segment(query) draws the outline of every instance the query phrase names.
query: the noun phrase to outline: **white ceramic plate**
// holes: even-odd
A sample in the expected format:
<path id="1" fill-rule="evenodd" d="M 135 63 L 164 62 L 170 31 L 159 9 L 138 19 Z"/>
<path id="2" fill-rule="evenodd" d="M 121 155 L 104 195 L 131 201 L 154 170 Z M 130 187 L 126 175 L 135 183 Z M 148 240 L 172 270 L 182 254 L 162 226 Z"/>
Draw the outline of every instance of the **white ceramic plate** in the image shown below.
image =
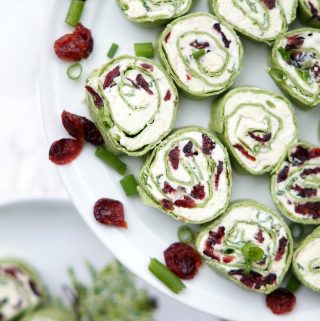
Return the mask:
<path id="1" fill-rule="evenodd" d="M 200 310 L 226 318 L 241 321 L 256 321 L 258 315 L 260 321 L 279 320 L 265 306 L 264 296 L 245 291 L 211 271 L 208 267 L 204 266 L 194 280 L 187 282 L 187 290 L 179 295 L 174 295 L 155 278 L 149 272 L 147 268 L 150 256 L 162 259 L 164 249 L 177 239 L 176 233 L 179 223 L 157 210 L 144 206 L 138 198 L 126 198 L 119 184 L 120 176 L 94 157 L 94 149 L 87 145 L 78 159 L 70 165 L 59 167 L 59 172 L 65 186 L 82 217 L 94 232 L 111 251 L 130 269 L 152 285 L 176 299 Z M 84 68 L 82 79 L 78 81 L 70 81 L 66 75 L 67 64 L 56 58 L 53 49 L 54 40 L 72 30 L 64 23 L 69 1 L 55 0 L 48 22 L 48 28 L 43 48 L 41 87 L 42 109 L 46 131 L 50 142 L 68 136 L 61 124 L 60 115 L 63 109 L 83 115 L 88 115 L 84 101 L 84 80 L 91 70 L 106 62 L 106 53 L 113 41 L 121 45 L 118 54 L 126 53 L 133 54 L 133 43 L 138 42 L 155 41 L 157 33 L 160 29 L 144 29 L 129 22 L 122 15 L 114 0 L 96 0 L 87 2 L 82 21 L 84 25 L 92 30 L 95 41 L 95 48 L 90 58 L 82 63 Z M 235 85 L 252 85 L 280 92 L 266 73 L 268 50 L 267 46 L 244 40 L 244 68 Z M 125 206 L 129 229 L 125 231 L 99 225 L 93 218 L 92 209 L 95 201 L 101 197 L 108 197 L 120 200 Z M 274 208 L 269 191 L 269 177 L 239 176 L 234 174 L 233 199 L 252 198 Z M 176 126 L 189 125 L 199 125 L 207 127 L 209 119 L 209 112 L 212 99 L 197 101 L 181 99 Z M 305 288 L 298 292 L 298 304 L 294 312 L 287 316 L 282 316 L 280 320 L 301 321 L 304 317 L 311 321 L 319 321 L 320 307 L 318 303 L 320 297 Z M 317 144 L 316 134 L 319 117 L 319 108 L 306 112 L 296 109 L 299 120 L 300 138 Z M 129 166 L 129 171 L 137 174 L 142 160 L 123 157 Z M 207 11 L 206 0 L 199 0 L 193 11 Z"/>
<path id="2" fill-rule="evenodd" d="M 112 255 L 94 235 L 80 218 L 72 204 L 66 201 L 51 199 L 34 200 L 29 199 L 0 205 L 0 257 L 6 256 L 23 258 L 36 268 L 39 272 L 44 283 L 48 288 L 51 294 L 62 298 L 66 298 L 65 286 L 69 284 L 67 269 L 72 266 L 81 280 L 89 281 L 89 274 L 85 265 L 85 260 L 89 260 L 96 268 L 101 268 L 113 259 Z M 173 320 L 172 315 L 176 312 L 184 321 L 218 321 L 210 316 L 190 308 L 154 291 L 153 289 L 149 289 L 150 294 L 157 297 L 158 308 L 155 315 L 157 321 L 168 321 Z M 140 286 L 146 286 L 140 282 Z"/>

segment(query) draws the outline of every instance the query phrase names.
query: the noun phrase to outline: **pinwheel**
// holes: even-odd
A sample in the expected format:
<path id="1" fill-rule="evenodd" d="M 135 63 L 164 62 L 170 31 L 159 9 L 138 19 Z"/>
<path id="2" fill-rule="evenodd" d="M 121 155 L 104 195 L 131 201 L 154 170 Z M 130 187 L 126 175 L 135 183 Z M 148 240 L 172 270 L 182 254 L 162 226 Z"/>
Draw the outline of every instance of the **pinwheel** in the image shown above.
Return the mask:
<path id="1" fill-rule="evenodd" d="M 304 28 L 291 31 L 277 39 L 272 51 L 269 73 L 277 85 L 299 105 L 303 108 L 310 108 L 319 104 L 320 98 L 320 30 L 309 28 Z"/>
<path id="2" fill-rule="evenodd" d="M 293 270 L 297 278 L 306 286 L 310 288 L 315 291 L 320 292 L 320 235 L 320 229 L 318 226 L 310 235 L 306 237 L 296 250 L 295 250 L 293 258 Z"/>
<path id="3" fill-rule="evenodd" d="M 145 154 L 162 140 L 172 129 L 176 114 L 178 102 L 178 94 L 173 83 L 160 66 L 148 59 L 129 56 L 124 55 L 112 60 L 102 67 L 91 74 L 86 84 L 86 98 L 90 113 L 94 122 L 100 131 L 105 141 L 106 146 L 111 152 L 127 154 L 131 156 L 139 156 Z"/>
<path id="4" fill-rule="evenodd" d="M 65 309 L 61 307 L 57 306 L 49 306 L 30 313 L 25 316 L 25 317 L 20 320 L 23 321 L 73 321 L 75 320 L 71 313 Z"/>
<path id="5" fill-rule="evenodd" d="M 297 0 L 209 0 L 209 5 L 211 9 L 217 16 L 230 24 L 238 31 L 244 35 L 256 41 L 270 43 L 274 41 L 276 37 L 285 31 L 287 26 L 296 18 Z"/>
<path id="6" fill-rule="evenodd" d="M 248 200 L 242 200 L 232 204 L 221 217 L 202 229 L 199 233 L 196 240 L 196 245 L 199 252 L 207 263 L 216 271 L 222 274 L 238 285 L 250 290 L 265 293 L 270 293 L 280 285 L 292 259 L 292 238 L 289 229 L 281 217 L 270 209 L 256 202 Z"/>
<path id="7" fill-rule="evenodd" d="M 45 296 L 45 293 L 39 277 L 34 270 L 23 261 L 14 259 L 0 259 L 0 319 L 3 321 L 13 320 L 24 313 L 34 310 L 38 305 L 42 303 Z"/>
<path id="8" fill-rule="evenodd" d="M 129 20 L 147 27 L 154 27 L 159 26 L 165 24 L 171 20 L 175 18 L 179 17 L 187 13 L 191 8 L 196 0 L 117 0 L 118 4 L 125 15 Z"/>
<path id="9" fill-rule="evenodd" d="M 302 23 L 303 23 L 315 28 L 320 28 L 320 4 L 319 0 L 299 0 L 299 10 L 298 8 L 299 18 Z"/>
<path id="10" fill-rule="evenodd" d="M 224 91 L 233 84 L 234 80 L 239 74 L 242 62 L 243 50 L 241 42 L 233 29 L 213 16 L 207 13 L 193 13 L 177 19 L 170 23 L 161 34 L 158 43 L 158 50 L 161 61 L 183 92 L 192 97 L 203 98 L 203 97 L 216 95 Z"/>
<path id="11" fill-rule="evenodd" d="M 140 173 L 141 186 L 139 191 L 143 201 L 147 204 L 159 209 L 177 219 L 181 221 L 198 224 L 210 221 L 222 213 L 229 203 L 231 187 L 231 170 L 227 153 L 222 144 L 213 135 L 201 128 L 197 127 L 187 127 L 178 130 L 172 134 L 158 146 L 154 150 L 143 166 Z"/>
<path id="12" fill-rule="evenodd" d="M 296 222 L 304 224 L 320 224 L 320 148 L 306 143 L 299 143 L 291 148 L 288 153 L 287 159 L 283 162 L 271 179 L 271 184 L 272 196 L 274 201 L 281 212 L 290 219 Z"/>
<path id="13" fill-rule="evenodd" d="M 236 164 L 241 166 L 247 172 L 257 175 L 273 171 L 279 163 L 285 156 L 287 150 L 291 144 L 295 141 L 297 129 L 296 119 L 290 103 L 287 99 L 275 93 L 252 87 L 240 87 L 230 91 L 217 101 L 213 102 L 210 127 L 215 131 L 220 134 Z"/>

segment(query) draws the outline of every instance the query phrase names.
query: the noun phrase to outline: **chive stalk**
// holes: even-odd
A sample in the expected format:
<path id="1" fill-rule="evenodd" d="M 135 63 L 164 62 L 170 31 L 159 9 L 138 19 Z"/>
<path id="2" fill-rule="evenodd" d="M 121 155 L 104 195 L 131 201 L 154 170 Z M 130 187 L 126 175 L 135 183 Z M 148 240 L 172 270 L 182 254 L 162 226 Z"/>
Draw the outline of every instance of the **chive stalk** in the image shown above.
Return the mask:
<path id="1" fill-rule="evenodd" d="M 125 176 L 122 180 L 121 178 L 120 183 L 126 195 L 129 196 L 137 195 L 138 193 L 137 188 L 138 184 L 134 176 L 132 175 L 127 175 L 129 176 Z"/>
<path id="2" fill-rule="evenodd" d="M 205 55 L 206 51 L 205 53 L 205 49 L 200 49 L 192 53 L 192 56 L 196 59 L 198 59 Z"/>
<path id="3" fill-rule="evenodd" d="M 67 69 L 67 75 L 71 80 L 75 80 L 79 79 L 82 73 L 82 65 L 78 62 L 75 63 L 70 65 L 69 65 Z"/>
<path id="4" fill-rule="evenodd" d="M 169 270 L 167 266 L 166 266 L 155 258 L 150 258 L 150 262 L 148 267 L 151 273 L 155 276 L 172 291 L 177 294 L 185 288 L 184 284 L 179 277 Z"/>
<path id="5" fill-rule="evenodd" d="M 115 43 L 112 43 L 112 44 L 107 54 L 107 55 L 111 60 L 114 57 L 119 47 L 119 45 Z"/>
<path id="6" fill-rule="evenodd" d="M 179 227 L 178 232 L 177 231 L 179 241 L 185 243 L 191 243 L 193 241 L 194 237 L 194 235 L 192 231 L 188 226 L 184 225 Z"/>
<path id="7" fill-rule="evenodd" d="M 85 0 L 71 0 L 67 15 L 65 19 L 65 22 L 70 25 L 74 27 L 76 27 L 77 26 L 79 22 L 84 8 L 85 2 Z"/>
<path id="8" fill-rule="evenodd" d="M 135 43 L 134 46 L 135 55 L 139 57 L 140 56 L 148 58 L 153 58 L 154 56 L 154 51 L 153 44 L 151 43 Z"/>
<path id="9" fill-rule="evenodd" d="M 119 174 L 124 175 L 126 171 L 127 167 L 127 165 L 123 162 L 116 156 L 107 150 L 103 147 L 98 147 L 96 150 L 95 155 L 104 162 L 119 173 Z"/>

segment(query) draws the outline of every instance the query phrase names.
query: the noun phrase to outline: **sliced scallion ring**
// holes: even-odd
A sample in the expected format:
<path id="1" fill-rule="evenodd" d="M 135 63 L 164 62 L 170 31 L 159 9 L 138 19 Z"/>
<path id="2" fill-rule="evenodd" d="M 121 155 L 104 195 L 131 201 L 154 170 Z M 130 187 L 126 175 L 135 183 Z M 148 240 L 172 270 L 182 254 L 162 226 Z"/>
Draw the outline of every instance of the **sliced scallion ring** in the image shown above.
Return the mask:
<path id="1" fill-rule="evenodd" d="M 151 43 L 135 43 L 134 46 L 135 55 L 138 57 L 154 58 L 154 51 L 153 44 Z"/>
<path id="2" fill-rule="evenodd" d="M 194 238 L 194 234 L 193 232 L 188 226 L 184 225 L 179 227 L 178 232 L 177 231 L 179 241 L 185 243 L 190 243 L 192 242 Z"/>
<path id="3" fill-rule="evenodd" d="M 134 176 L 132 175 L 127 175 L 129 176 L 125 176 L 121 181 L 120 179 L 120 183 L 126 195 L 129 196 L 137 195 L 138 193 L 137 188 L 138 184 Z"/>
<path id="4" fill-rule="evenodd" d="M 115 43 L 113 43 L 110 48 L 107 54 L 108 57 L 112 59 L 112 57 L 113 59 L 119 47 L 119 45 Z"/>
<path id="5" fill-rule="evenodd" d="M 75 63 L 70 65 L 69 66 L 67 70 L 67 74 L 68 76 L 71 80 L 75 80 L 79 79 L 82 73 L 82 65 L 78 62 Z"/>

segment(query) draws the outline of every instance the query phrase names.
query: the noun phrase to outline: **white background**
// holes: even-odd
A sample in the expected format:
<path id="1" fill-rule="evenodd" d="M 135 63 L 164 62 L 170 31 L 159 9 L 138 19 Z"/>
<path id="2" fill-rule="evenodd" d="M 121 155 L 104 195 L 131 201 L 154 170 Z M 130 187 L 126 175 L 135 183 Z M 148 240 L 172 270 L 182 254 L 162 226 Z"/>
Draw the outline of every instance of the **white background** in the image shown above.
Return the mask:
<path id="1" fill-rule="evenodd" d="M 55 168 L 48 160 L 48 147 L 41 120 L 38 83 L 39 79 L 39 68 L 41 44 L 51 3 L 49 0 L 0 0 L 0 91 L 0 131 L 1 135 L 0 144 L 0 203 L 27 197 L 55 197 L 68 198 L 61 184 Z M 160 308 L 156 315 L 158 321 L 182 320 L 187 321 L 205 321 L 210 320 L 215 321 L 218 319 L 193 310 L 153 290 L 151 291 L 159 296 Z M 106 257 L 113 258 L 106 249 Z M 59 253 L 56 253 L 56 260 L 59 261 Z M 81 256 L 81 248 L 79 248 L 79 256 Z"/>

